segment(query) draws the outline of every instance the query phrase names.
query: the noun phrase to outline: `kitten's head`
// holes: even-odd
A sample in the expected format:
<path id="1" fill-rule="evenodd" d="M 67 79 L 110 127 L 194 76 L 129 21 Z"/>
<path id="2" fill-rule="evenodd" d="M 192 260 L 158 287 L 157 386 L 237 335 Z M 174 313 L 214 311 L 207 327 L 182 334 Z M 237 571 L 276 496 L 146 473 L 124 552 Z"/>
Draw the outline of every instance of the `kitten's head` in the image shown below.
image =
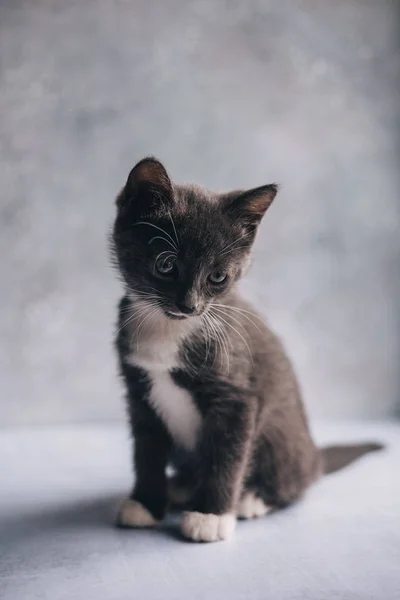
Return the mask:
<path id="1" fill-rule="evenodd" d="M 193 186 L 173 185 L 162 163 L 153 158 L 145 158 L 132 169 L 125 186 L 117 198 L 117 214 L 112 235 L 112 246 L 115 259 L 126 286 L 128 294 L 160 308 L 172 319 L 180 319 L 202 314 L 212 302 L 217 302 L 228 293 L 244 273 L 249 262 L 251 249 L 259 223 L 277 193 L 277 185 L 267 185 L 247 191 L 240 191 L 218 194 Z"/>

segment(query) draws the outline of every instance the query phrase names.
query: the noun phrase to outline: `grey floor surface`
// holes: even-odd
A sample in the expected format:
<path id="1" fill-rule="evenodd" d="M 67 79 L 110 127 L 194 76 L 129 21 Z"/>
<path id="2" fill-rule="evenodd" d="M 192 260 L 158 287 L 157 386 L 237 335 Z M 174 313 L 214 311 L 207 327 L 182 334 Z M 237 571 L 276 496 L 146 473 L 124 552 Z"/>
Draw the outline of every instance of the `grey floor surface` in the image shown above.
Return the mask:
<path id="1" fill-rule="evenodd" d="M 398 600 L 400 596 L 400 425 L 379 423 L 358 423 L 344 425 L 320 424 L 314 428 L 319 443 L 372 439 L 383 441 L 388 445 L 387 451 L 366 457 L 343 471 L 325 478 L 296 507 L 257 521 L 239 523 L 233 540 L 226 542 L 199 545 L 182 541 L 178 531 L 178 516 L 173 517 L 156 531 L 122 531 L 112 527 L 116 505 L 131 483 L 127 432 L 123 427 L 81 426 L 8 431 L 0 433 L 0 461 L 2 468 L 0 495 L 0 600 L 159 600 L 270 600 Z"/>

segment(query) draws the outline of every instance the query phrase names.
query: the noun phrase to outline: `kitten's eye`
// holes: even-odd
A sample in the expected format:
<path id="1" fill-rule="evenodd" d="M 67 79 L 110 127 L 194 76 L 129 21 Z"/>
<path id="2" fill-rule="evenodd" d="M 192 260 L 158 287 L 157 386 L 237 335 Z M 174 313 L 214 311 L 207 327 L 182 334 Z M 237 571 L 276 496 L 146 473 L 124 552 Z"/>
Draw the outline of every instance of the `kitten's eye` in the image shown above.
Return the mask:
<path id="1" fill-rule="evenodd" d="M 211 273 L 210 273 L 208 277 L 209 281 L 214 284 L 218 284 L 222 283 L 226 280 L 227 276 L 226 274 L 220 271 L 216 271 Z"/>
<path id="2" fill-rule="evenodd" d="M 171 255 L 167 256 L 161 256 L 156 260 L 155 264 L 155 268 L 158 273 L 162 275 L 169 275 L 173 271 L 175 264 L 175 257 Z"/>

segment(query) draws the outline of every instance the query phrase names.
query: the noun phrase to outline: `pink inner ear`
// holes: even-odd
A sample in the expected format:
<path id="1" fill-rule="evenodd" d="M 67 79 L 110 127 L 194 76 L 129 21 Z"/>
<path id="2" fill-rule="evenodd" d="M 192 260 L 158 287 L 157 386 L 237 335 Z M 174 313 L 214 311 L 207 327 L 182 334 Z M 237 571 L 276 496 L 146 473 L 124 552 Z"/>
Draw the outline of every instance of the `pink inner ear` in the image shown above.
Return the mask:
<path id="1" fill-rule="evenodd" d="M 251 213 L 258 214 L 263 214 L 267 209 L 272 202 L 276 194 L 266 193 L 259 196 L 251 197 L 246 205 L 246 210 Z"/>
<path id="2" fill-rule="evenodd" d="M 276 196 L 279 187 L 275 184 L 268 185 L 256 188 L 245 193 L 237 199 L 237 206 L 238 210 L 242 210 L 249 215 L 254 215 L 254 217 L 262 217 Z"/>
<path id="3" fill-rule="evenodd" d="M 149 183 L 169 189 L 171 188 L 171 183 L 164 167 L 157 161 L 153 159 L 144 159 L 136 165 L 136 166 L 133 170 L 133 180 L 137 183 Z"/>
<path id="4" fill-rule="evenodd" d="M 162 164 L 151 156 L 143 159 L 135 165 L 129 174 L 124 190 L 117 199 L 117 205 L 122 209 L 127 209 L 133 206 L 137 213 L 142 213 L 160 206 L 163 203 L 171 203 L 173 200 L 173 189 L 172 184 L 166 171 Z"/>

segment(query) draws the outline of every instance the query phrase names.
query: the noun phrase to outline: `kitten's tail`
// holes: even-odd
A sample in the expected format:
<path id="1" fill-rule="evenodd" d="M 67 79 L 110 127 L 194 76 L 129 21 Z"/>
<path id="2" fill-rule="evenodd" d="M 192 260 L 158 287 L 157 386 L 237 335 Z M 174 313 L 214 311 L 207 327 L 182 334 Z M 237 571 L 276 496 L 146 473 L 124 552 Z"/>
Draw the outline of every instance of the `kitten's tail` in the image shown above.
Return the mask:
<path id="1" fill-rule="evenodd" d="M 384 449 L 384 445 L 380 443 L 368 442 L 370 443 L 365 443 L 350 445 L 331 446 L 323 448 L 320 450 L 323 462 L 323 470 L 324 474 L 328 474 L 333 473 L 345 467 L 365 454 L 377 451 Z"/>

